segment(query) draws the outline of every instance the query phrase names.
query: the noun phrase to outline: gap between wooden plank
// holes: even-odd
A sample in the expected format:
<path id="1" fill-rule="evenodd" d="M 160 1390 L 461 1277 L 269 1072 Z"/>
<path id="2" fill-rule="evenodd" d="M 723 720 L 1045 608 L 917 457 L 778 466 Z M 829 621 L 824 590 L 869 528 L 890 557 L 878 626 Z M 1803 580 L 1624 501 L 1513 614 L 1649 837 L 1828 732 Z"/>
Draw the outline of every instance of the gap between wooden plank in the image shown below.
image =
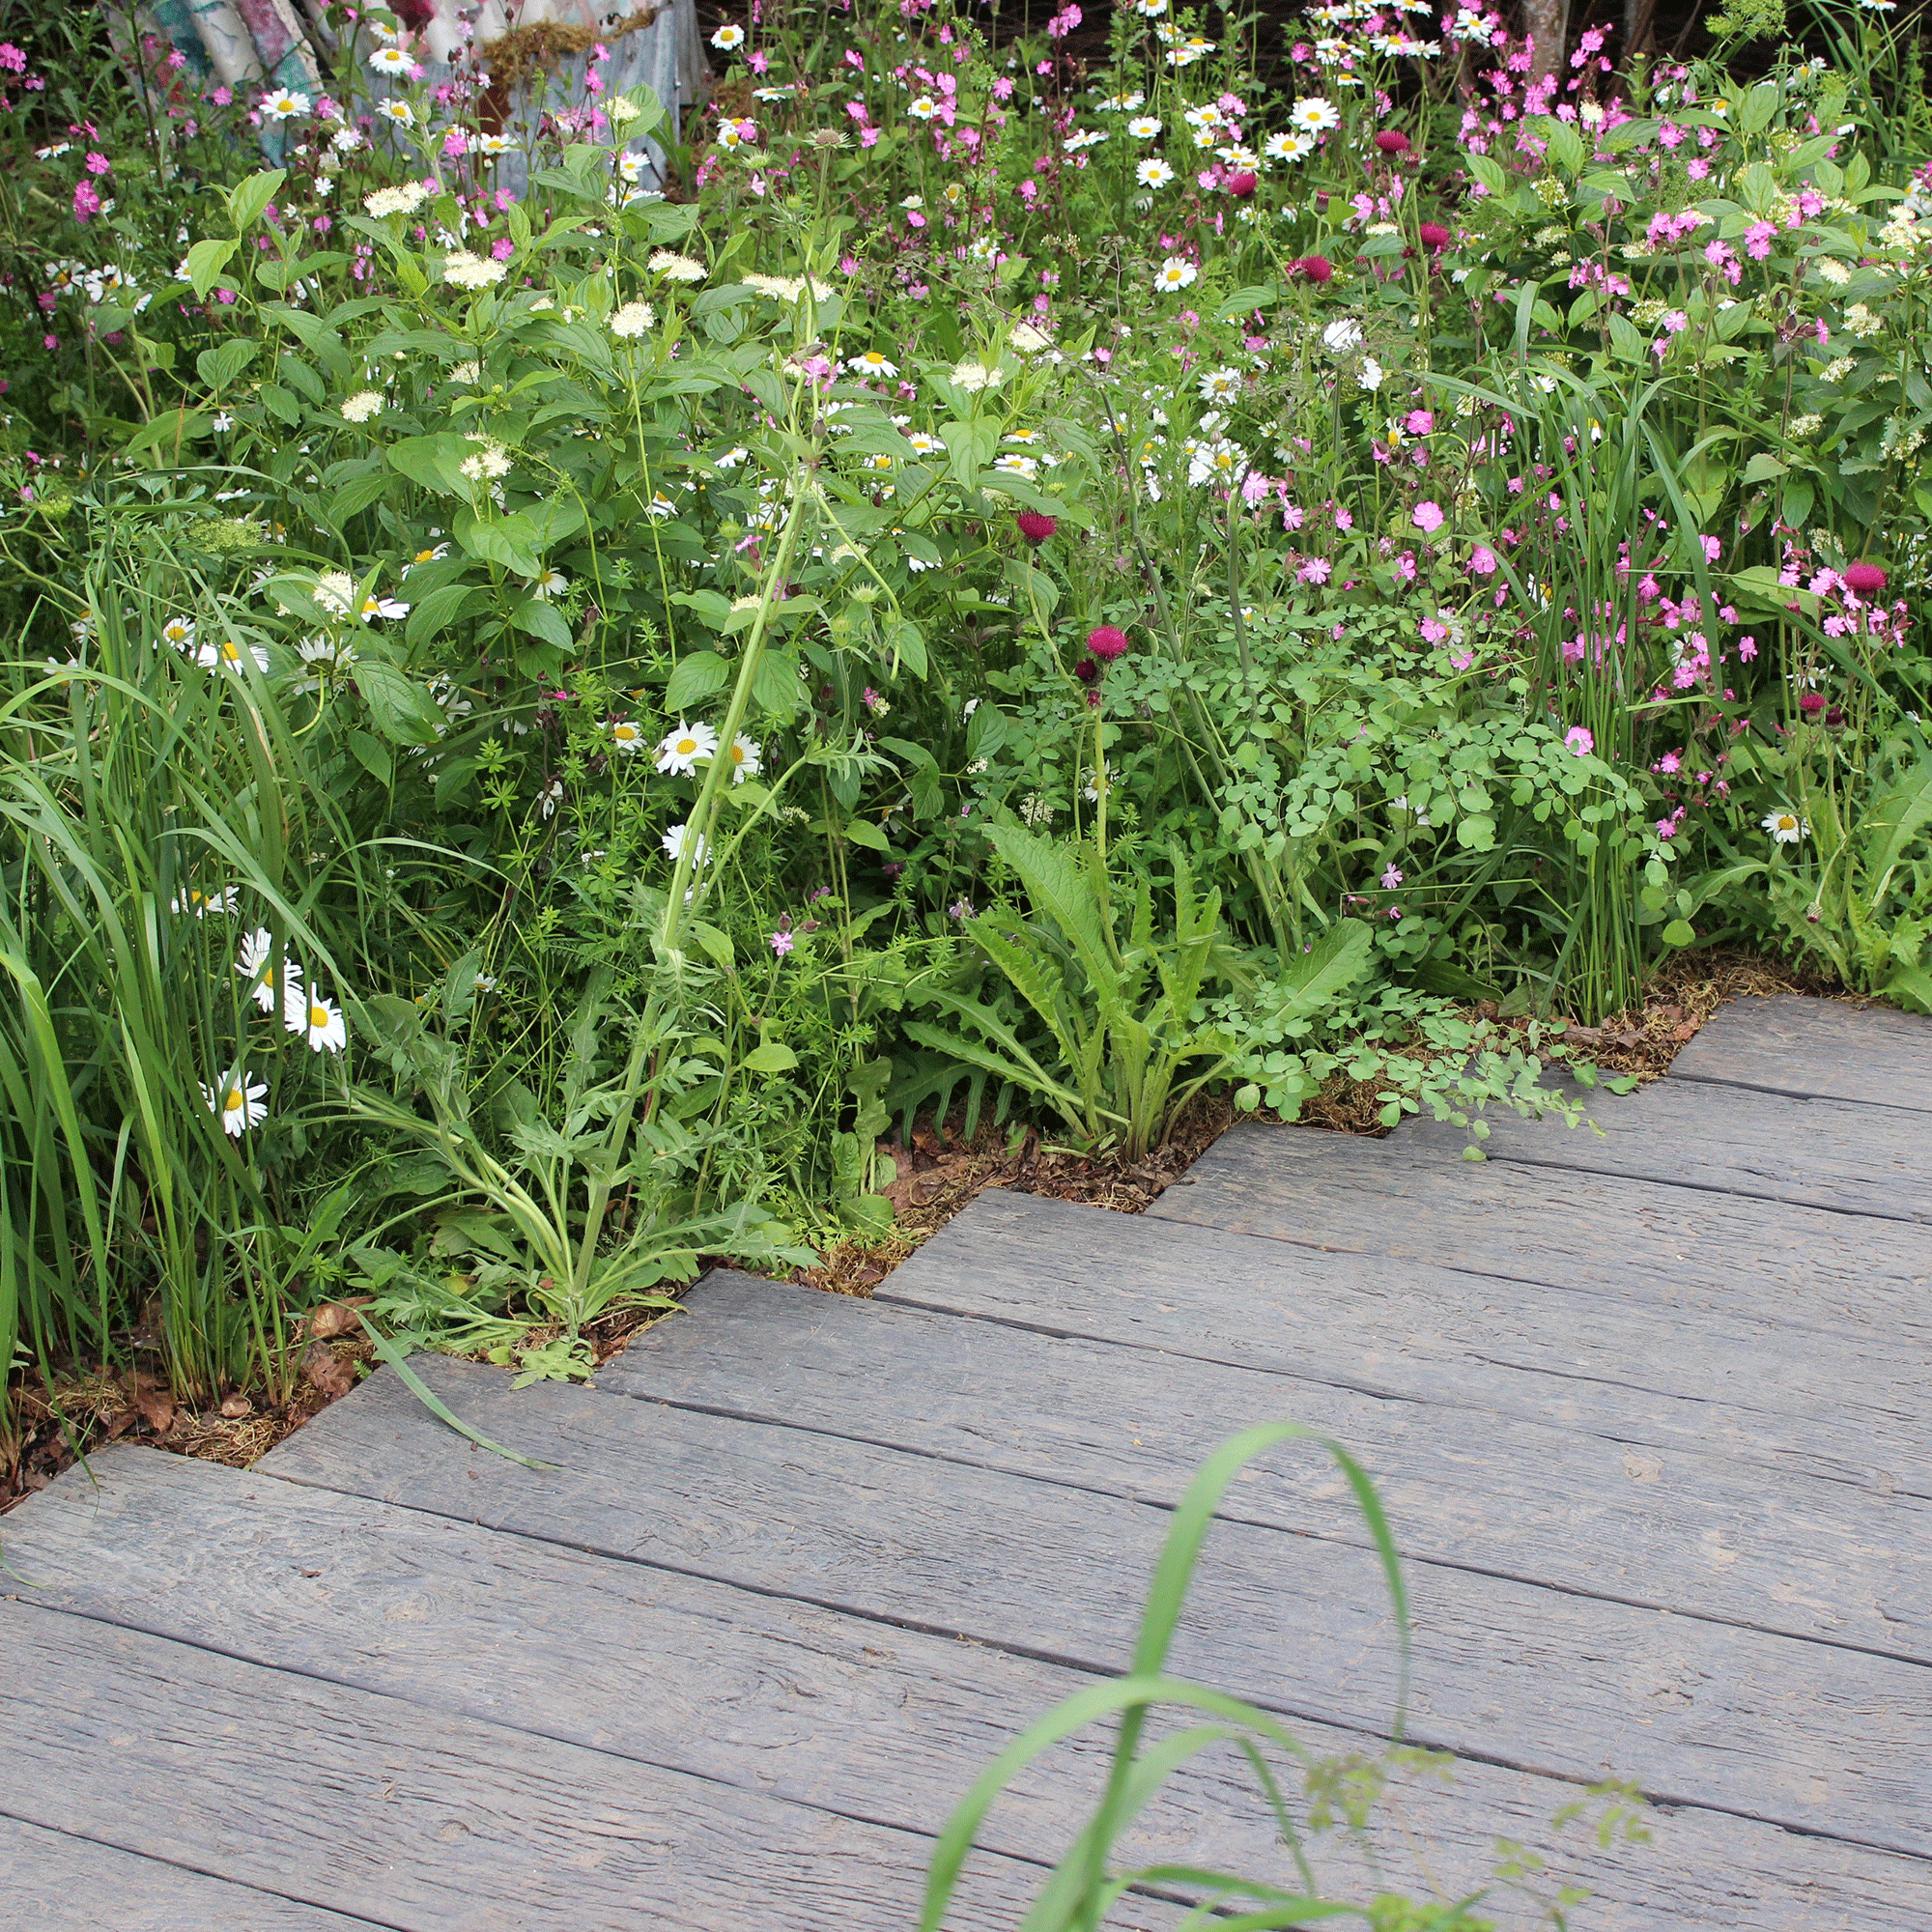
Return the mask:
<path id="1" fill-rule="evenodd" d="M 425 1379 L 484 1432 L 557 1467 L 540 1475 L 474 1451 L 466 1473 L 449 1463 L 445 1435 L 392 1377 L 379 1376 L 271 1454 L 272 1473 L 714 1578 L 884 1622 L 987 1641 L 1046 1661 L 1107 1674 L 1123 1662 L 1167 1511 L 982 1472 L 970 1493 L 955 1468 L 921 1458 L 543 1384 L 509 1396 L 506 1377 L 440 1357 L 418 1357 Z M 1923 1751 L 1903 1739 L 1837 1736 L 1845 1712 L 1878 1706 L 1917 1710 L 1932 1693 L 1932 1673 L 1884 1658 L 1724 1629 L 1675 1619 L 1437 1570 L 1416 1599 L 1418 1711 L 1410 1735 L 1462 1756 L 1592 1783 L 1614 1762 L 1662 1802 L 1701 1805 L 1880 1849 L 1932 1851 Z M 1392 1697 L 1392 1635 L 1374 1562 L 1358 1550 L 1224 1522 L 1209 1541 L 1173 1667 L 1295 1717 L 1376 1733 Z M 1290 1606 L 1303 1683 L 1292 1697 L 1273 1685 L 1279 1641 L 1257 1639 Z M 1758 1680 L 1795 1667 L 1807 1659 L 1783 1691 Z M 1849 1810 L 1834 1776 L 1861 1788 Z M 1203 1599 L 1221 1605 L 1219 1623 L 1199 1610 Z M 1651 1713 L 1626 1737 L 1634 1709 Z"/>
<path id="2" fill-rule="evenodd" d="M 995 1189 L 984 1192 L 875 1289 L 873 1301 L 1000 1322 L 1031 1334 L 1111 1342 L 1199 1361 L 1287 1374 L 1343 1392 L 1508 1415 L 1666 1453 L 1713 1449 L 1782 1475 L 1791 1471 L 1860 1489 L 1932 1497 L 1932 1461 L 1920 1422 L 1922 1373 L 1892 1350 L 1860 1338 L 1788 1333 L 1764 1318 L 1681 1313 L 1664 1332 L 1650 1308 L 1585 1291 L 1515 1282 L 1397 1258 L 1355 1256 Z M 1713 1359 L 1740 1364 L 1719 1397 L 1703 1365 Z"/>
<path id="3" fill-rule="evenodd" d="M 1412 1433 L 1400 1397 L 1333 1405 L 1338 1413 L 1308 1415 L 1311 1389 L 1271 1372 L 1198 1364 L 1114 1343 L 1064 1342 L 1052 1350 L 990 1321 L 951 1329 L 956 1318 L 717 1272 L 693 1291 L 689 1318 L 649 1330 L 599 1372 L 600 1389 L 700 1412 L 804 1430 L 1093 1492 L 1173 1507 L 1201 1461 L 1234 1431 L 1286 1415 L 1337 1435 L 1375 1476 L 1406 1561 L 1922 1663 L 1932 1663 L 1932 1591 L 1924 1576 L 1899 1572 L 1900 1548 L 1932 1550 L 1932 1512 L 1906 1498 L 1885 1501 L 1893 1522 L 1873 1521 L 1875 1498 L 1798 1477 L 1769 1512 L 1760 1511 L 1761 1472 L 1707 1456 L 1611 1457 L 1599 1437 L 1437 1406 Z M 1346 1486 L 1332 1468 L 1293 1483 L 1258 1464 L 1223 1502 L 1222 1519 L 1361 1548 L 1369 1541 Z M 1491 1510 L 1490 1482 L 1463 1476 L 1482 1466 L 1505 1482 L 1503 1515 Z M 1604 1571 L 1621 1556 L 1623 1587 L 1611 1587 Z"/>
<path id="4" fill-rule="evenodd" d="M 330 1492 L 124 1447 L 100 1459 L 99 1492 L 65 1477 L 14 1520 L 48 1606 L 252 1661 L 398 1698 L 812 1804 L 874 1793 L 885 1823 L 931 1825 L 995 1749 L 1088 1676 L 1015 1661 L 992 1646 L 899 1635 L 882 1650 L 879 1626 L 782 1605 L 771 1613 L 757 1596 Z M 1551 1860 L 1549 1884 L 1581 1883 L 1598 1895 L 1589 1922 L 1609 1932 L 1921 1932 L 1932 1919 L 1932 1864 L 1697 1809 L 1653 1812 L 1654 1847 L 1604 1853 L 1548 1824 L 1575 1787 L 1465 1762 L 1449 1788 L 1427 1776 L 1397 1780 L 1379 1871 L 1331 1846 L 1321 1871 L 1344 1893 L 1420 1888 L 1406 1852 L 1425 1845 L 1441 1892 L 1455 1897 L 1483 1881 L 1496 1837 L 1516 1838 Z M 1266 1815 L 1212 1763 L 1178 1780 L 1179 1814 L 1156 1812 L 1129 1851 L 1136 1861 L 1190 1853 L 1231 1869 L 1275 1870 Z M 1020 1782 L 1013 1803 L 994 1812 L 994 1848 L 1057 1857 L 1083 1817 L 1081 1799 L 1098 1788 L 1104 1738 Z M 1303 1725 L 1308 1748 L 1328 1756 L 1355 1747 L 1348 1734 Z M 1529 1932 L 1526 1913 L 1484 1911 Z M 186 1514 L 197 1527 L 190 1539 L 173 1534 Z M 1751 1874 L 1741 1896 L 1730 1873 Z"/>
<path id="5" fill-rule="evenodd" d="M 5 1794 L 0 1794 L 0 1899 L 21 1932 L 99 1932 L 107 1924 L 116 1932 L 183 1932 L 183 1928 L 233 1927 L 238 1932 L 348 1932 L 355 1926 L 381 1926 L 391 1932 L 394 1923 L 306 1904 L 184 1864 L 132 1852 L 68 1831 L 50 1831 L 14 1814 Z"/>
<path id="6" fill-rule="evenodd" d="M 1388 1146 L 1297 1128 L 1237 1125 L 1150 1206 L 1147 1216 L 1323 1249 L 1418 1260 L 1489 1278 L 1617 1294 L 1675 1313 L 1686 1308 L 1751 1314 L 1775 1294 L 1780 1327 L 1910 1344 L 1932 1365 L 1932 1244 L 1916 1226 L 1587 1173 L 1407 1156 Z M 1691 1202 L 1735 1203 L 1733 1211 L 1691 1215 Z"/>
<path id="7" fill-rule="evenodd" d="M 526 1730 L 497 1725 L 127 1629 L 103 1646 L 92 1621 L 18 1603 L 0 1605 L 9 1662 L 29 1667 L 19 1694 L 0 1694 L 13 1764 L 29 1768 L 34 1823 L 82 1820 L 87 1836 L 134 1853 L 220 1863 L 219 1876 L 262 1889 L 270 1873 L 401 1932 L 504 1932 L 544 1920 L 614 1932 L 641 1923 L 696 1928 L 722 1924 L 755 1898 L 761 1928 L 822 1932 L 838 1924 L 904 1925 L 917 1915 L 930 1836 L 849 1819 Z M 1037 1888 L 1040 1872 L 988 1853 L 970 1865 L 956 1913 L 962 1926 L 1003 1932 Z M 1110 1920 L 1122 1932 L 1171 1927 L 1179 1910 L 1143 1898 L 1125 1901 Z M 43 1687 L 58 1682 L 65 1694 L 50 1707 Z M 240 1734 L 245 1750 L 210 1748 Z"/>

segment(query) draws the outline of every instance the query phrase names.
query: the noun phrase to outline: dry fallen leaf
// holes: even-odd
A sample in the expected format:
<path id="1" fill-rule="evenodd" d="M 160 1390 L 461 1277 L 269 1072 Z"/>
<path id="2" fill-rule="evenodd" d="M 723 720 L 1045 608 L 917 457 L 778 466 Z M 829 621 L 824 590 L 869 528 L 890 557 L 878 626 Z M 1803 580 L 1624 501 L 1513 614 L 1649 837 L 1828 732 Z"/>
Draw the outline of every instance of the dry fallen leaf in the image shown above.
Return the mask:
<path id="1" fill-rule="evenodd" d="M 333 1401 L 347 1394 L 355 1383 L 353 1364 L 339 1359 L 324 1341 L 311 1341 L 304 1353 L 301 1364 L 303 1376 L 328 1400 Z"/>
<path id="2" fill-rule="evenodd" d="M 245 1417 L 253 1412 L 253 1406 L 249 1398 L 238 1391 L 227 1396 L 220 1406 L 220 1414 L 225 1418 L 233 1420 Z"/>
<path id="3" fill-rule="evenodd" d="M 150 1377 L 140 1376 L 135 1378 L 131 1401 L 134 1408 L 156 1437 L 166 1437 L 173 1425 L 175 1414 L 175 1406 L 172 1397 L 158 1387 Z"/>
<path id="4" fill-rule="evenodd" d="M 324 1304 L 313 1311 L 310 1320 L 310 1334 L 320 1340 L 327 1340 L 357 1331 L 361 1327 L 356 1309 L 367 1304 L 368 1297 L 353 1301 L 333 1301 Z"/>

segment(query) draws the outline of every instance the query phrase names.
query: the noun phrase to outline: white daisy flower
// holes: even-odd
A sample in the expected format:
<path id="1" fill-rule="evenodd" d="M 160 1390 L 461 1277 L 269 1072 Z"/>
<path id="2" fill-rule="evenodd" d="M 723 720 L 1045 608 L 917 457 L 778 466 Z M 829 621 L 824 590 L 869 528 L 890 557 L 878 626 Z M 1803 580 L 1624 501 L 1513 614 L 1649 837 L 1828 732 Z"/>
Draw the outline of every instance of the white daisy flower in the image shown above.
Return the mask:
<path id="1" fill-rule="evenodd" d="M 944 453 L 944 445 L 940 439 L 926 432 L 912 432 L 907 437 L 907 441 L 915 454 L 924 456 Z"/>
<path id="2" fill-rule="evenodd" d="M 379 47 L 369 58 L 368 65 L 378 72 L 412 77 L 415 65 L 401 47 L 393 45 Z"/>
<path id="3" fill-rule="evenodd" d="M 1198 271 L 1195 266 L 1181 258 L 1168 257 L 1154 278 L 1157 292 L 1175 292 L 1185 289 L 1198 279 Z"/>
<path id="4" fill-rule="evenodd" d="M 609 733 L 613 750 L 627 755 L 634 754 L 644 747 L 642 728 L 631 720 L 611 720 L 605 726 Z"/>
<path id="5" fill-rule="evenodd" d="M 268 1090 L 266 1083 L 251 1083 L 251 1073 L 239 1069 L 223 1077 L 215 1089 L 201 1083 L 201 1090 L 210 1108 L 220 1120 L 224 1131 L 238 1139 L 246 1131 L 262 1123 L 267 1115 L 266 1096 Z"/>
<path id="6" fill-rule="evenodd" d="M 1136 168 L 1136 179 L 1141 185 L 1150 188 L 1160 188 L 1176 179 L 1176 170 L 1163 159 L 1151 158 L 1141 161 Z"/>
<path id="7" fill-rule="evenodd" d="M 560 570 L 553 569 L 544 574 L 531 586 L 533 596 L 545 602 L 567 593 L 570 579 Z"/>
<path id="8" fill-rule="evenodd" d="M 679 860 L 688 841 L 695 841 L 694 865 L 702 866 L 709 857 L 708 847 L 701 836 L 693 832 L 688 823 L 681 823 L 666 829 L 661 840 L 665 850 L 673 863 Z"/>
<path id="9" fill-rule="evenodd" d="M 258 927 L 243 938 L 234 971 L 248 982 L 248 995 L 265 1013 L 273 1013 L 279 1001 L 300 996 L 300 967 L 284 956 L 278 966 L 273 958 L 271 937 L 267 927 Z"/>
<path id="10" fill-rule="evenodd" d="M 930 96 L 923 95 L 910 101 L 907 111 L 912 117 L 923 121 L 928 121 L 937 116 L 939 110 L 936 102 Z"/>
<path id="11" fill-rule="evenodd" d="M 413 127 L 415 122 L 413 111 L 406 100 L 387 99 L 376 103 L 375 112 L 400 126 Z"/>
<path id="12" fill-rule="evenodd" d="M 747 37 L 744 28 L 733 23 L 726 23 L 719 27 L 711 38 L 711 44 L 721 50 L 729 51 L 743 44 Z"/>
<path id="13" fill-rule="evenodd" d="M 306 1043 L 312 1051 L 339 1052 L 346 1043 L 346 1022 L 338 1008 L 325 997 L 311 990 L 305 997 L 298 986 L 288 988 L 284 1009 L 284 1022 L 288 1032 L 306 1035 Z"/>
<path id="14" fill-rule="evenodd" d="M 1319 134 L 1340 126 L 1340 113 L 1325 97 L 1307 97 L 1296 102 L 1289 117 L 1294 128 L 1311 134 Z"/>
<path id="15" fill-rule="evenodd" d="M 1204 401 L 1224 402 L 1237 397 L 1241 388 L 1242 379 L 1239 372 L 1232 368 L 1222 368 L 1204 372 L 1199 381 L 1199 393 Z"/>
<path id="16" fill-rule="evenodd" d="M 732 783 L 740 783 L 760 774 L 761 768 L 761 742 L 750 739 L 741 733 L 734 737 L 730 752 Z"/>
<path id="17" fill-rule="evenodd" d="M 197 627 L 192 619 L 181 616 L 170 618 L 161 630 L 161 639 L 185 653 L 193 647 Z"/>
<path id="18" fill-rule="evenodd" d="M 191 914 L 197 918 L 204 918 L 211 912 L 232 916 L 237 912 L 238 887 L 226 886 L 207 894 L 198 888 L 189 888 L 170 900 L 170 910 L 177 915 Z"/>
<path id="19" fill-rule="evenodd" d="M 697 763 L 714 755 L 718 748 L 718 737 L 714 728 L 702 723 L 692 726 L 682 722 L 658 746 L 657 769 L 661 773 L 673 776 L 691 776 Z"/>
<path id="20" fill-rule="evenodd" d="M 243 645 L 232 639 L 225 639 L 217 643 L 203 643 L 195 651 L 195 661 L 202 668 L 212 673 L 224 669 L 240 675 L 244 658 L 252 658 L 258 670 L 266 674 L 270 667 L 269 655 L 265 647 L 258 644 Z"/>
<path id="21" fill-rule="evenodd" d="M 1788 810 L 1778 810 L 1768 813 L 1761 822 L 1762 829 L 1771 835 L 1776 842 L 1782 844 L 1796 844 L 1809 833 L 1808 822 Z"/>
<path id="22" fill-rule="evenodd" d="M 1128 122 L 1126 128 L 1129 134 L 1141 139 L 1150 139 L 1161 134 L 1163 123 L 1155 116 L 1139 116 Z"/>
<path id="23" fill-rule="evenodd" d="M 847 371 L 859 376 L 890 379 L 897 377 L 900 368 L 880 352 L 874 350 L 866 352 L 848 358 L 845 365 Z"/>
<path id="24" fill-rule="evenodd" d="M 1316 142 L 1310 134 L 1292 132 L 1279 132 L 1267 138 L 1263 151 L 1267 159 L 1293 162 L 1304 159 L 1316 151 Z"/>
<path id="25" fill-rule="evenodd" d="M 994 470 L 1031 480 L 1037 476 L 1039 466 L 1037 460 L 1017 452 L 1008 452 L 997 457 L 993 465 Z"/>
<path id="26" fill-rule="evenodd" d="M 262 96 L 257 106 L 265 121 L 275 123 L 308 114 L 311 104 L 309 97 L 301 93 L 285 90 L 278 90 Z"/>
<path id="27" fill-rule="evenodd" d="M 407 617 L 412 606 L 390 598 L 384 598 L 373 593 L 362 600 L 359 609 L 359 616 L 365 624 L 378 618 L 393 620 Z"/>

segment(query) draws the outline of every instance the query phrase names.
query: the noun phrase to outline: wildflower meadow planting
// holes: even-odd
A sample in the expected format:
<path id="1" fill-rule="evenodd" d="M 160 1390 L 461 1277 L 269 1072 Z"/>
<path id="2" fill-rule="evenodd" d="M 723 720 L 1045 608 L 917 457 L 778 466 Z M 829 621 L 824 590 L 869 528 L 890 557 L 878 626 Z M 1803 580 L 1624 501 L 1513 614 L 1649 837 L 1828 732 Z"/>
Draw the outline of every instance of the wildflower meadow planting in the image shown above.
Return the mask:
<path id="1" fill-rule="evenodd" d="M 920 1118 L 1140 1160 L 1205 1096 L 1290 1116 L 1338 1075 L 1376 1087 L 1383 1118 L 1540 1104 L 1568 1022 L 1597 1026 L 1686 950 L 1744 945 L 1867 996 L 1932 1009 L 1932 754 L 1926 750 L 1932 140 L 1915 26 L 1880 5 L 1732 3 L 1697 59 L 1626 48 L 1602 25 L 1540 45 L 1493 12 L 1339 0 L 1295 17 L 1122 0 L 1100 38 L 1078 5 L 1026 22 L 951 0 L 765 6 L 708 25 L 712 96 L 675 117 L 645 91 L 524 73 L 515 122 L 485 43 L 434 67 L 402 16 L 333 5 L 327 92 L 215 81 L 159 37 L 76 15 L 0 44 L 5 664 L 0 667 L 0 1345 L 41 1383 L 139 1358 L 188 1406 L 290 1399 L 306 1309 L 351 1300 L 385 1341 L 478 1353 L 537 1378 L 587 1374 L 598 1322 L 653 1304 L 715 1255 L 779 1273 L 891 1230 L 889 1138 Z"/>

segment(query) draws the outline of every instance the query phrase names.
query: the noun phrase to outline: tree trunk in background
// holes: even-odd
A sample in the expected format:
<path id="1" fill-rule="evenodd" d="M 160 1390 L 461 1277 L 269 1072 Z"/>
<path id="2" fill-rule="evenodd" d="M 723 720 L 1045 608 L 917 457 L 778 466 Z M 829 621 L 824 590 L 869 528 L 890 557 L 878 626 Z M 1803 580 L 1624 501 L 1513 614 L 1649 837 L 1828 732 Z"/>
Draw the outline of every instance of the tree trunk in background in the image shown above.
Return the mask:
<path id="1" fill-rule="evenodd" d="M 1532 80 L 1540 79 L 1555 71 L 1561 65 L 1567 46 L 1567 0 L 1523 0 L 1523 17 L 1525 30 L 1534 40 L 1534 54 L 1530 74 Z"/>

